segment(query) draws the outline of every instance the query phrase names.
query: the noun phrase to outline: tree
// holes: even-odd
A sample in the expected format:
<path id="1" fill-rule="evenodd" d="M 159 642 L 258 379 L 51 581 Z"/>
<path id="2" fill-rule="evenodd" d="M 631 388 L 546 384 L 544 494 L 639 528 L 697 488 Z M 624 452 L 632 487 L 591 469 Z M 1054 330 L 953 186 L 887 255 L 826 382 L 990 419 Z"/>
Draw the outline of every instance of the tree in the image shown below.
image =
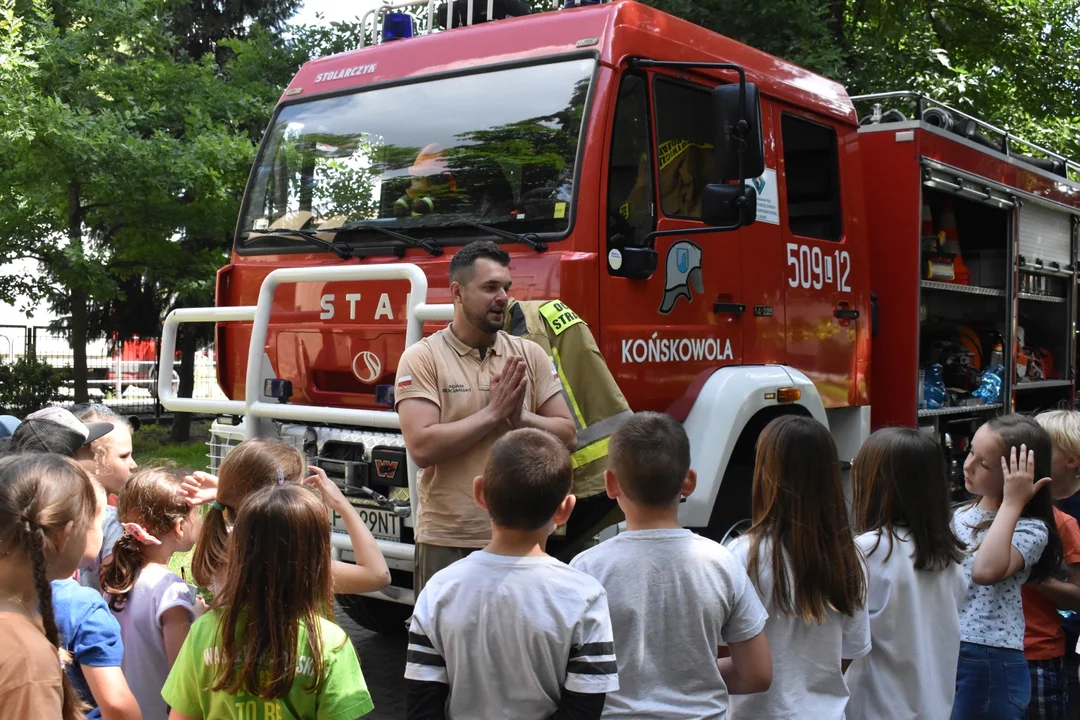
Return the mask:
<path id="1" fill-rule="evenodd" d="M 846 85 L 851 94 L 900 89 L 916 90 L 1063 153 L 1080 157 L 1080 118 L 1075 109 L 1075 99 L 1080 91 L 1080 5 L 1074 0 L 910 0 L 783 0 L 753 5 L 727 0 L 648 0 L 644 2 L 832 78 Z"/>
<path id="2" fill-rule="evenodd" d="M 85 356 L 87 341 L 93 337 L 140 334 L 172 307 L 181 302 L 211 303 L 214 270 L 225 262 L 246 176 L 258 141 L 282 87 L 311 52 L 344 50 L 357 33 L 351 26 L 301 30 L 287 40 L 258 25 L 245 28 L 244 39 L 224 37 L 237 26 L 234 4 L 199 31 L 215 54 L 193 59 L 168 29 L 191 19 L 169 14 L 165 0 L 126 0 L 105 6 L 86 0 L 0 0 L 0 261 L 31 257 L 43 265 L 42 275 L 10 279 L 0 286 L 0 297 L 11 300 L 14 289 L 49 298 L 67 317 L 62 321 L 74 354 L 75 400 L 87 399 Z M 270 13 L 287 13 L 295 2 L 263 3 Z"/>
<path id="3" fill-rule="evenodd" d="M 170 0 L 167 5 L 168 17 L 167 23 L 172 35 L 184 39 L 175 46 L 175 52 L 192 61 L 200 61 L 208 54 L 212 54 L 222 67 L 228 59 L 227 45 L 222 41 L 245 37 L 250 27 L 267 29 L 279 35 L 285 31 L 285 23 L 303 5 L 302 0 Z"/>
<path id="4" fill-rule="evenodd" d="M 2 0 L 0 11 L 5 48 L 0 61 L 0 116 L 5 117 L 0 142 L 0 227 L 13 231 L 0 239 L 0 258 L 30 257 L 41 262 L 43 275 L 22 280 L 69 312 L 64 324 L 72 349 L 76 402 L 87 400 L 86 365 L 90 301 L 107 302 L 117 299 L 123 277 L 113 272 L 117 267 L 136 274 L 150 257 L 157 261 L 182 228 L 197 227 L 223 237 L 235 219 L 235 176 L 244 174 L 253 156 L 252 144 L 215 116 L 216 106 L 229 100 L 212 64 L 177 63 L 169 53 L 171 40 L 158 20 L 164 6 L 153 0 L 132 0 L 103 5 L 81 0 L 49 6 L 39 0 L 26 3 Z"/>

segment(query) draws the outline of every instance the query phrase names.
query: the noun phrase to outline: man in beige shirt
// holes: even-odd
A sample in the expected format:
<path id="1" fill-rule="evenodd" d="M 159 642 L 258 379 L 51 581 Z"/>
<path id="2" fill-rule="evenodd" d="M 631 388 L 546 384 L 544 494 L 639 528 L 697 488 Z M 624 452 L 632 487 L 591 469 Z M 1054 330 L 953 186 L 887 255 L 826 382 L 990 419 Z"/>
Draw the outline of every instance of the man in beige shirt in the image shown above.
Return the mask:
<path id="1" fill-rule="evenodd" d="M 455 310 L 451 325 L 406 349 L 399 362 L 396 381 L 396 406 L 408 452 L 419 467 L 414 589 L 417 596 L 432 574 L 487 544 L 491 537 L 488 514 L 473 502 L 473 479 L 482 474 L 491 446 L 507 431 L 528 426 L 551 432 L 571 449 L 576 445 L 576 427 L 561 393 L 561 382 L 544 350 L 534 342 L 511 336 L 503 331 L 510 286 L 509 255 L 491 241 L 478 241 L 463 247 L 450 264 L 450 288 Z"/>

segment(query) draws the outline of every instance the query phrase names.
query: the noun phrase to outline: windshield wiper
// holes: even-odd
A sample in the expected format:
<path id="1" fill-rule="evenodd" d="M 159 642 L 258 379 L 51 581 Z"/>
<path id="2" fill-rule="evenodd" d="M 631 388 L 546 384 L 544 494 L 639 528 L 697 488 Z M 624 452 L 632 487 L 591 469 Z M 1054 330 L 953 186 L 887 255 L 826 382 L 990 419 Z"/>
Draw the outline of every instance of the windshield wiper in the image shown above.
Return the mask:
<path id="1" fill-rule="evenodd" d="M 333 253 L 343 260 L 351 259 L 353 255 L 352 249 L 342 243 L 327 241 L 317 236 L 315 232 L 303 230 L 285 229 L 261 230 L 252 229 L 247 232 L 248 237 L 255 235 L 262 237 L 278 237 L 303 241 L 315 246 Z"/>
<path id="2" fill-rule="evenodd" d="M 363 223 L 354 223 L 326 230 L 330 232 L 362 230 L 372 230 L 392 238 L 412 247 L 420 248 L 435 256 L 441 256 L 445 250 L 430 238 L 415 238 L 404 234 L 375 224 Z"/>
<path id="3" fill-rule="evenodd" d="M 456 220 L 445 224 L 441 224 L 436 227 L 462 227 L 464 226 L 475 227 L 495 236 L 508 241 L 522 243 L 527 245 L 538 252 L 542 252 L 547 249 L 547 245 L 534 233 L 515 233 L 490 226 L 466 220 Z"/>

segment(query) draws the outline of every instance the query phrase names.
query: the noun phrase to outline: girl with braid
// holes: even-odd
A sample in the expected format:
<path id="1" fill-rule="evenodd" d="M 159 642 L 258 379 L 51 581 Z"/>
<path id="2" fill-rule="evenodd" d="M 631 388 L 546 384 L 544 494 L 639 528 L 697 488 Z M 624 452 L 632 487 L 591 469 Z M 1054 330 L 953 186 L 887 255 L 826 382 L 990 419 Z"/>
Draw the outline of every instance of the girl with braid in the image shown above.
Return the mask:
<path id="1" fill-rule="evenodd" d="M 123 671 L 146 720 L 168 720 L 168 709 L 161 695 L 162 687 L 196 616 L 202 609 L 193 588 L 168 568 L 172 554 L 191 550 L 201 526 L 200 509 L 189 506 L 180 488 L 186 473 L 176 469 L 150 468 L 139 471 L 129 479 L 119 500 L 117 512 L 123 532 L 113 551 L 112 561 L 102 569 L 101 583 L 110 607 L 119 623 L 124 646 Z"/>
<path id="2" fill-rule="evenodd" d="M 71 577 L 82 560 L 87 546 L 87 534 L 96 513 L 96 494 L 89 475 L 72 460 L 53 454 L 14 455 L 0 459 L 0 648 L 0 704 L 6 717 L 78 719 L 86 710 L 63 669 L 63 660 L 59 651 L 60 639 L 54 616 L 50 581 Z"/>

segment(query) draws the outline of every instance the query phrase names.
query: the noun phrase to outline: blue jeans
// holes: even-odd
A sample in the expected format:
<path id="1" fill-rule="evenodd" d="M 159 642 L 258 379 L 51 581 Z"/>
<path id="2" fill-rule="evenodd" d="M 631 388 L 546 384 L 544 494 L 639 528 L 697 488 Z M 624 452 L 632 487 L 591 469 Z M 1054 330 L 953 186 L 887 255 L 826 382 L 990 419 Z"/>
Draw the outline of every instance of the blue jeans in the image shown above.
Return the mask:
<path id="1" fill-rule="evenodd" d="M 1031 694 L 1031 681 L 1027 663 L 1022 651 L 985 646 L 963 642 L 960 646 L 952 720 L 1021 720 L 1025 717 Z"/>

